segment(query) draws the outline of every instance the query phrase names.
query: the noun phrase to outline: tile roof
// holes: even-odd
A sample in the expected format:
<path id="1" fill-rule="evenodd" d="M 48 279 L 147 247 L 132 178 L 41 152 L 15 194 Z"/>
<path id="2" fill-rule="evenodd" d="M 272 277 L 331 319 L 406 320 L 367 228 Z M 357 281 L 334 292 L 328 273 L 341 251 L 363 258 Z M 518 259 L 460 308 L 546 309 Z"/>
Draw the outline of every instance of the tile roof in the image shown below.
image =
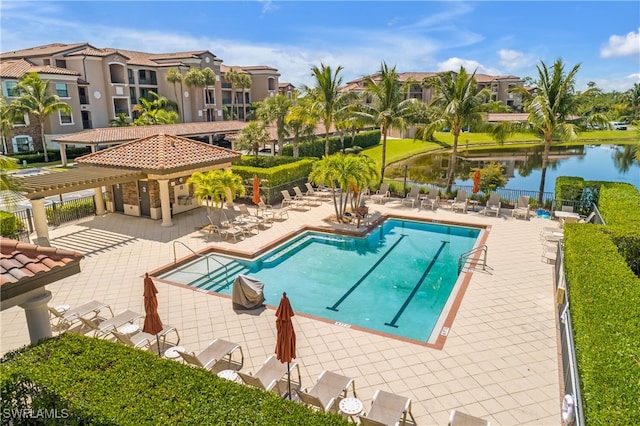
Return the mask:
<path id="1" fill-rule="evenodd" d="M 122 167 L 146 170 L 164 171 L 199 165 L 206 165 L 229 162 L 239 159 L 241 154 L 237 152 L 178 136 L 161 133 L 119 145 L 78 158 L 76 162 L 81 165 L 85 164 L 100 166 Z"/>
<path id="2" fill-rule="evenodd" d="M 54 43 L 46 45 L 19 50 L 7 52 L 0 54 L 0 59 L 14 59 L 33 56 L 48 56 L 62 53 L 87 46 L 92 47 L 87 43 L 64 44 L 62 43 Z"/>
<path id="3" fill-rule="evenodd" d="M 0 285 L 16 283 L 23 279 L 30 278 L 45 274 L 74 262 L 78 263 L 85 256 L 79 252 L 57 248 L 49 247 L 45 247 L 24 243 L 6 238 L 1 238 L 0 243 L 0 270 L 1 274 L 0 279 Z"/>
<path id="4" fill-rule="evenodd" d="M 5 78 L 13 78 L 17 79 L 29 72 L 36 72 L 40 74 L 49 74 L 66 75 L 77 76 L 81 75 L 77 71 L 50 66 L 37 66 L 26 60 L 22 59 L 18 60 L 9 60 L 0 62 L 0 77 Z"/>

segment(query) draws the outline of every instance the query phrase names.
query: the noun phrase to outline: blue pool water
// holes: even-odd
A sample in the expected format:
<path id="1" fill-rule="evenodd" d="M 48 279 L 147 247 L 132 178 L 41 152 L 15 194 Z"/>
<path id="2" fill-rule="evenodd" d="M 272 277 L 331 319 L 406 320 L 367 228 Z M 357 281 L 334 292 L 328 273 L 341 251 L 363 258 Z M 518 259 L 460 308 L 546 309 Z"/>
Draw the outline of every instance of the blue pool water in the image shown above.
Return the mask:
<path id="1" fill-rule="evenodd" d="M 159 276 L 165 280 L 230 295 L 233 281 L 238 274 L 248 275 L 263 282 L 265 286 L 264 292 L 267 304 L 277 305 L 283 292 L 287 292 L 294 311 L 360 327 L 424 342 L 428 340 L 458 279 L 458 260 L 461 254 L 472 249 L 480 233 L 480 229 L 429 223 L 391 219 L 386 221 L 364 238 L 359 238 L 314 232 L 305 232 L 284 243 L 254 260 L 241 259 L 210 253 L 209 274 L 205 259 L 201 258 Z M 220 263 L 226 264 L 227 269 L 220 267 Z"/>

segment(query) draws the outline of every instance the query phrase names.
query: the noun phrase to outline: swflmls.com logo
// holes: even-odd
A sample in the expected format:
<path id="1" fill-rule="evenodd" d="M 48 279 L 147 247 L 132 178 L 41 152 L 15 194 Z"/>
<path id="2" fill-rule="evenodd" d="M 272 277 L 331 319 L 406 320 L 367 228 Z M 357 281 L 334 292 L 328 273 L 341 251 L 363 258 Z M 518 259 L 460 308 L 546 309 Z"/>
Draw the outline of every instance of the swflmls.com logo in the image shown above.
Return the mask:
<path id="1" fill-rule="evenodd" d="M 39 409 L 35 410 L 29 409 L 2 409 L 2 416 L 3 420 L 30 419 L 65 419 L 69 418 L 69 414 L 68 409 Z"/>

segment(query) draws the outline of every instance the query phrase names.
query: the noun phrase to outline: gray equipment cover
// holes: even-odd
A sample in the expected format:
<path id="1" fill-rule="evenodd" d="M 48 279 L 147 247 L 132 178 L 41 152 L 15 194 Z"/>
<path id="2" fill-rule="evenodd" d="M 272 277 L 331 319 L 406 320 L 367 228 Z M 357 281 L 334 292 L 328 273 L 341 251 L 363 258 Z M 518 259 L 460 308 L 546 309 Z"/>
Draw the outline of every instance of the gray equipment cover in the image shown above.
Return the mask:
<path id="1" fill-rule="evenodd" d="M 238 275 L 234 282 L 232 289 L 232 293 L 233 309 L 254 309 L 262 306 L 265 300 L 263 292 L 264 284 L 260 281 L 244 275 Z"/>

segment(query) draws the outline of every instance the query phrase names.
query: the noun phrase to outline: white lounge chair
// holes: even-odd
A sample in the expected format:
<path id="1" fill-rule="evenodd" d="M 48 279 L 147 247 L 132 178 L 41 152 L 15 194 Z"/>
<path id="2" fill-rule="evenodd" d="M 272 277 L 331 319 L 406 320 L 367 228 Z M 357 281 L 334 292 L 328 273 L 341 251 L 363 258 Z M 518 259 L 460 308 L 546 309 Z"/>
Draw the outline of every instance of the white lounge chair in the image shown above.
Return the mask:
<path id="1" fill-rule="evenodd" d="M 105 317 L 101 317 L 100 314 L 103 309 L 108 309 L 110 313 L 110 317 L 113 317 L 113 312 L 110 306 L 103 302 L 94 300 L 62 312 L 58 312 L 55 308 L 49 307 L 49 312 L 59 319 L 58 325 L 62 329 L 69 329 L 73 323 L 80 321 L 81 318 L 91 315 L 89 318 L 99 318 L 106 319 Z"/>
<path id="2" fill-rule="evenodd" d="M 382 425 L 405 425 L 407 414 L 409 414 L 415 425 L 415 420 L 411 412 L 411 399 L 380 390 L 376 390 L 374 394 L 371 407 L 368 413 L 359 416 L 361 425 L 373 425 L 377 426 Z"/>
<path id="3" fill-rule="evenodd" d="M 298 364 L 294 362 L 289 363 L 289 368 L 287 371 L 287 363 L 283 363 L 278 360 L 275 355 L 272 355 L 267 358 L 261 367 L 253 374 L 249 373 L 245 373 L 238 371 L 238 375 L 245 384 L 267 391 L 270 391 L 276 389 L 279 395 L 283 394 L 280 388 L 280 382 L 296 368 L 298 372 L 298 384 L 301 380 L 300 370 Z"/>
<path id="4" fill-rule="evenodd" d="M 466 214 L 467 212 L 468 204 L 468 200 L 466 191 L 462 190 L 458 190 L 455 200 L 451 206 L 452 211 L 459 211 Z"/>
<path id="5" fill-rule="evenodd" d="M 525 221 L 529 219 L 530 210 L 529 203 L 529 196 L 519 196 L 515 207 L 512 211 L 512 217 L 516 218 L 520 217 L 524 217 Z"/>
<path id="6" fill-rule="evenodd" d="M 239 344 L 234 343 L 221 339 L 215 339 L 201 352 L 197 355 L 192 352 L 190 353 L 181 351 L 177 351 L 180 356 L 188 363 L 202 368 L 211 370 L 221 361 L 225 358 L 228 358 L 229 368 L 231 365 L 232 354 L 237 350 L 240 350 L 241 356 L 240 366 L 243 364 L 244 358 L 242 348 Z"/>
<path id="7" fill-rule="evenodd" d="M 402 200 L 402 204 L 405 205 L 409 205 L 413 208 L 417 202 L 419 202 L 420 193 L 420 189 L 417 185 L 413 185 L 415 186 L 412 186 L 410 191 Z"/>
<path id="8" fill-rule="evenodd" d="M 300 199 L 296 199 L 292 197 L 288 190 L 282 190 L 281 193 L 283 197 L 282 207 L 288 207 L 300 210 L 310 210 L 310 207 L 308 201 Z"/>
<path id="9" fill-rule="evenodd" d="M 134 348 L 139 348 L 150 349 L 153 344 L 162 341 L 165 345 L 167 335 L 172 332 L 176 333 L 177 340 L 174 345 L 176 345 L 180 342 L 180 337 L 176 328 L 170 325 L 164 325 L 164 328 L 160 332 L 155 335 L 141 331 L 139 331 L 131 335 L 112 330 L 111 332 L 116 338 L 121 343 Z"/>
<path id="10" fill-rule="evenodd" d="M 322 200 L 319 196 L 307 195 L 303 194 L 302 190 L 297 186 L 296 185 L 293 189 L 295 194 L 295 199 L 298 200 L 306 201 L 312 206 L 319 206 L 322 204 Z"/>
<path id="11" fill-rule="evenodd" d="M 389 184 L 385 183 L 382 183 L 379 189 L 375 194 L 371 195 L 370 199 L 374 201 L 374 203 L 383 204 L 390 198 L 390 195 Z"/>
<path id="12" fill-rule="evenodd" d="M 486 215 L 491 212 L 495 212 L 497 218 L 499 216 L 500 212 L 501 205 L 500 196 L 498 193 L 491 193 L 484 209 L 483 210 L 483 214 Z"/>
<path id="13" fill-rule="evenodd" d="M 273 220 L 283 220 L 288 219 L 288 212 L 289 208 L 283 208 L 277 209 L 261 200 L 258 206 L 260 214 L 265 217 L 266 222 L 273 222 Z"/>
<path id="14" fill-rule="evenodd" d="M 348 389 L 351 385 L 354 397 L 356 396 L 355 383 L 353 379 L 330 371 L 325 370 L 320 375 L 316 383 L 309 391 L 296 389 L 297 394 L 303 403 L 311 407 L 316 408 L 322 411 L 337 411 L 338 402 L 340 397 L 346 397 Z"/>
<path id="15" fill-rule="evenodd" d="M 439 190 L 436 188 L 431 188 L 426 196 L 421 199 L 420 209 L 428 207 L 435 211 L 439 203 Z"/>
<path id="16" fill-rule="evenodd" d="M 80 317 L 80 319 L 89 329 L 94 331 L 94 337 L 98 337 L 107 335 L 111 332 L 128 323 L 132 323 L 136 320 L 144 316 L 140 313 L 129 310 L 126 310 L 116 315 L 109 319 L 101 320 L 99 317 L 90 319 Z"/>
<path id="17" fill-rule="evenodd" d="M 456 410 L 452 410 L 449 419 L 448 426 L 489 426 L 492 424 L 490 422 L 481 418 L 466 414 Z"/>

